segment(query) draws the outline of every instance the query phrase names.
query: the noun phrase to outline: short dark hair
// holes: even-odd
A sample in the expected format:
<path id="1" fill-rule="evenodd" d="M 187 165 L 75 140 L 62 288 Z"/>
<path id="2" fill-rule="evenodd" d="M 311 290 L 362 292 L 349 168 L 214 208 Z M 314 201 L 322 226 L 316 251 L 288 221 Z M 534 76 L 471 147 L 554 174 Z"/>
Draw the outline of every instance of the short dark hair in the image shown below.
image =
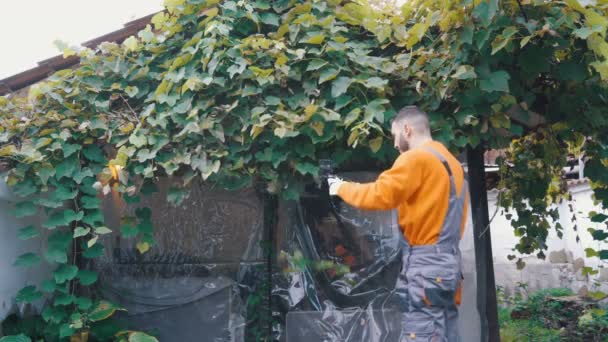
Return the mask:
<path id="1" fill-rule="evenodd" d="M 426 133 L 430 134 L 430 124 L 428 115 L 424 111 L 420 110 L 417 106 L 411 105 L 409 106 L 403 107 L 393 119 L 392 123 L 402 125 L 407 121 L 409 125 L 413 127 L 417 130 L 422 133 Z"/>

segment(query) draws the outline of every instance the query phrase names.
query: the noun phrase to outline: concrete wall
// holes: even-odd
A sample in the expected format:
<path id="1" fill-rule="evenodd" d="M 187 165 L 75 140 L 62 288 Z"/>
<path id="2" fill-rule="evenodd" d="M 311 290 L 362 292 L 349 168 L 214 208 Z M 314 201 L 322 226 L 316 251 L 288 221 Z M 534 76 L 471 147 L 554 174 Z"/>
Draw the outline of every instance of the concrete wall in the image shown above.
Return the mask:
<path id="1" fill-rule="evenodd" d="M 608 290 L 608 269 L 600 269 L 600 274 L 591 277 L 583 276 L 582 271 L 583 266 L 602 267 L 605 263 L 596 257 L 586 258 L 585 248 L 608 248 L 608 244 L 594 241 L 587 229 L 591 228 L 600 229 L 604 224 L 592 223 L 586 215 L 591 209 L 601 213 L 601 208 L 593 203 L 592 192 L 588 183 L 584 181 L 574 181 L 570 187 L 573 197 L 572 204 L 576 214 L 576 223 L 572 219 L 572 214 L 568 207 L 568 203 L 563 203 L 558 207 L 560 215 L 560 224 L 564 227 L 562 240 L 557 235 L 555 229 L 551 230 L 547 240 L 548 250 L 546 260 L 541 260 L 534 256 L 523 258 L 527 266 L 522 270 L 517 270 L 514 261 L 507 260 L 507 255 L 511 254 L 518 255 L 512 250 L 518 240 L 514 235 L 510 222 L 502 212 L 498 212 L 491 224 L 491 229 L 496 281 L 497 285 L 505 287 L 507 294 L 513 293 L 519 283 L 526 283 L 531 291 L 542 288 L 566 287 L 576 292 L 588 290 Z M 490 217 L 495 212 L 498 191 L 494 190 L 488 193 Z M 576 224 L 577 232 L 573 229 Z M 577 234 L 580 239 L 577 243 Z"/>

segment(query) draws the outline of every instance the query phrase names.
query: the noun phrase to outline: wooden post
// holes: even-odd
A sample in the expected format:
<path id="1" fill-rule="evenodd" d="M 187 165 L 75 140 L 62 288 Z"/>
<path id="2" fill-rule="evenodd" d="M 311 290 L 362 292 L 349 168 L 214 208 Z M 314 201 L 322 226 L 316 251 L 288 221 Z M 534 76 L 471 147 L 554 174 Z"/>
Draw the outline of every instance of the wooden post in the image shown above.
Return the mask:
<path id="1" fill-rule="evenodd" d="M 471 209 L 474 231 L 474 241 L 476 262 L 477 282 L 477 304 L 481 322 L 481 335 L 482 341 L 499 342 L 500 340 L 495 283 L 490 229 L 485 229 L 489 224 L 489 219 L 487 193 L 485 176 L 484 147 L 480 145 L 475 148 L 467 148 L 468 174 L 471 203 Z"/>

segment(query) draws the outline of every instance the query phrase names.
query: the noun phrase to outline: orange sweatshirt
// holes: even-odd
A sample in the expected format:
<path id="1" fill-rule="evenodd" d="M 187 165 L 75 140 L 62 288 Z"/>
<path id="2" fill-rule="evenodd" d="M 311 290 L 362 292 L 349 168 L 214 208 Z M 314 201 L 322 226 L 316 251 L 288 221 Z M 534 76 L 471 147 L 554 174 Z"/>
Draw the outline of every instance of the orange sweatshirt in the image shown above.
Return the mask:
<path id="1" fill-rule="evenodd" d="M 372 210 L 383 210 L 398 209 L 399 223 L 405 237 L 411 245 L 427 245 L 436 243 L 448 208 L 449 188 L 449 176 L 441 161 L 433 154 L 421 147 L 430 146 L 445 157 L 454 176 L 458 195 L 463 191 L 464 176 L 462 168 L 458 160 L 439 142 L 431 141 L 418 148 L 413 149 L 401 154 L 390 169 L 382 173 L 375 182 L 363 184 L 348 182 L 343 183 L 338 190 L 338 195 L 347 203 L 358 208 Z M 461 237 L 464 230 L 468 203 L 467 197 L 461 227 Z"/>

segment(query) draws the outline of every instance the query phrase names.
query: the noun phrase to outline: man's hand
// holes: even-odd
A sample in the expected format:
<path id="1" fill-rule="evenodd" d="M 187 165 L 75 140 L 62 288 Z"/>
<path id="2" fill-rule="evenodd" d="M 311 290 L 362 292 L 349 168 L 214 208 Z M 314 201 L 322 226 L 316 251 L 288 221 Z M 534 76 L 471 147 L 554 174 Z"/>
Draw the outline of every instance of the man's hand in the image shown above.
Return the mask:
<path id="1" fill-rule="evenodd" d="M 338 195 L 338 190 L 340 187 L 344 182 L 341 178 L 335 176 L 331 176 L 326 180 L 328 181 L 329 189 L 329 193 L 332 197 Z"/>

